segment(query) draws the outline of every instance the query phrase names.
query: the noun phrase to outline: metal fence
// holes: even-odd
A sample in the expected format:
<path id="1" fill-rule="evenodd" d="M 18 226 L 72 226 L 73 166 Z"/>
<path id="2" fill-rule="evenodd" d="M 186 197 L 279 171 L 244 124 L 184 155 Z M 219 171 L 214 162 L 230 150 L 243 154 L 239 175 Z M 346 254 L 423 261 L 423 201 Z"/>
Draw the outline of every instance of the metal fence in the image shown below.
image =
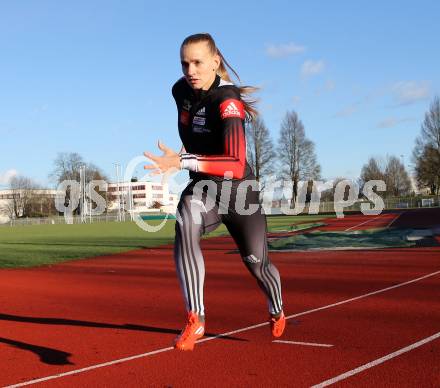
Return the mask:
<path id="1" fill-rule="evenodd" d="M 55 216 L 51 217 L 31 218 L 23 218 L 13 219 L 6 223 L 0 225 L 1 226 L 14 226 L 37 225 L 66 224 L 66 219 L 62 216 Z M 100 222 L 114 222 L 119 220 L 117 215 L 107 214 L 103 214 L 103 215 L 88 217 L 84 220 L 81 216 L 75 216 L 71 217 L 71 224 L 91 223 Z"/>
<path id="2" fill-rule="evenodd" d="M 340 212 L 359 212 L 363 209 L 380 208 L 383 206 L 383 210 L 388 210 L 411 209 L 433 207 L 440 207 L 440 196 L 425 196 L 421 197 L 399 197 L 381 198 L 374 202 L 363 200 L 359 200 L 349 207 L 344 202 L 336 203 L 332 201 L 327 203 L 323 201 L 318 204 L 304 204 L 302 210 L 299 206 L 300 214 L 326 214 Z M 284 208 L 279 206 L 271 208 L 269 212 L 266 208 L 266 214 L 278 215 L 285 214 L 292 214 L 287 204 L 284 204 Z"/>
<path id="3" fill-rule="evenodd" d="M 338 206 L 343 209 L 344 212 L 357 212 L 361 211 L 362 207 L 367 208 L 376 208 L 381 207 L 383 202 L 384 210 L 392 210 L 434 207 L 440 207 L 440 196 L 425 196 L 421 197 L 398 197 L 382 198 L 375 202 L 372 202 L 364 200 L 359 200 L 351 206 L 344 207 L 344 203 L 326 202 L 319 202 L 319 212 L 316 206 L 314 207 L 307 204 L 301 214 L 307 214 L 312 213 L 316 214 L 335 213 Z"/>
<path id="4" fill-rule="evenodd" d="M 419 196 L 415 197 L 394 197 L 382 199 L 384 204 L 384 210 L 392 210 L 416 208 L 436 207 L 440 207 L 440 196 Z M 6 223 L 0 224 L 0 226 L 41 225 L 60 224 L 66 224 L 66 219 L 62 216 L 52 216 L 41 218 L 23 218 L 13 219 Z M 130 215 L 127 214 L 122 218 L 116 214 L 104 214 L 97 216 L 89 216 L 85 217 L 77 216 L 72 216 L 69 223 L 74 224 L 112 222 L 130 220 Z M 335 213 L 339 205 L 332 202 L 320 202 L 319 206 L 311 207 L 307 204 L 299 214 L 324 214 Z M 374 203 L 366 201 L 358 201 L 354 204 L 347 207 L 343 207 L 343 212 L 357 212 L 361 211 L 361 205 L 364 204 L 368 207 L 377 207 L 380 202 Z M 272 207 L 269 212 L 266 208 L 266 214 L 276 215 L 286 214 L 281 207 Z"/>

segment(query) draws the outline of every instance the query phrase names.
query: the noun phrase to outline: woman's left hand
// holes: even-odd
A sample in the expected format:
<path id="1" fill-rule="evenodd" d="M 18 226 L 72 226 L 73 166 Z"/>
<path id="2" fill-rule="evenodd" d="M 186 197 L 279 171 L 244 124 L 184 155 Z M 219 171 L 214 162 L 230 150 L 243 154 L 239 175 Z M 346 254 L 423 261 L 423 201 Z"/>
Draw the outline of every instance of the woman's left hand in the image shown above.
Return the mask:
<path id="1" fill-rule="evenodd" d="M 144 155 L 149 159 L 154 162 L 154 165 L 145 165 L 143 169 L 152 170 L 152 175 L 153 175 L 180 170 L 180 155 L 171 149 L 167 147 L 162 143 L 158 140 L 158 148 L 163 152 L 163 156 L 156 156 L 148 152 L 144 152 Z"/>

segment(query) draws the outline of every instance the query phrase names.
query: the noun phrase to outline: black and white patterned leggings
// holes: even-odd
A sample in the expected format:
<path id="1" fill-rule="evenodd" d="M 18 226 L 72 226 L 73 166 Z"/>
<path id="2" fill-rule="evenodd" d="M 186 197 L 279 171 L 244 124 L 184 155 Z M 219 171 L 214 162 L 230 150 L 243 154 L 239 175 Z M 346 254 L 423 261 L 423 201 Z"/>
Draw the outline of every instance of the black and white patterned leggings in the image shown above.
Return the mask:
<path id="1" fill-rule="evenodd" d="M 200 315 L 204 315 L 203 295 L 205 272 L 204 260 L 200 245 L 201 236 L 216 229 L 223 222 L 236 243 L 243 261 L 250 273 L 255 277 L 258 284 L 265 294 L 267 299 L 270 313 L 274 315 L 279 313 L 282 309 L 281 284 L 279 273 L 277 269 L 270 261 L 267 254 L 266 217 L 262 212 L 259 200 L 259 192 L 241 187 L 229 181 L 231 195 L 222 195 L 229 190 L 221 183 L 226 181 L 202 181 L 209 183 L 200 190 L 201 184 L 193 181 L 186 187 L 181 196 L 176 217 L 174 255 L 176 267 L 187 310 L 195 312 Z"/>

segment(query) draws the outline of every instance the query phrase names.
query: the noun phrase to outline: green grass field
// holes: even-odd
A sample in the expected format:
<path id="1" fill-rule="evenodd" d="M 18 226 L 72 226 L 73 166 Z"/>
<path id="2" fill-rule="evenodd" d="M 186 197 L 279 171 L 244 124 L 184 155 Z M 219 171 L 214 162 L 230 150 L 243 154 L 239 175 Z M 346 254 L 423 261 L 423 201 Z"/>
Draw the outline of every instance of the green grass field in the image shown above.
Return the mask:
<path id="1" fill-rule="evenodd" d="M 29 267 L 55 263 L 69 260 L 122 252 L 173 243 L 174 238 L 174 220 L 167 222 L 159 232 L 149 233 L 141 229 L 133 222 L 119 222 L 66 225 L 42 225 L 9 227 L 5 226 L 0 228 L 0 268 Z M 269 231 L 282 230 L 290 230 L 294 224 L 311 223 L 322 219 L 326 216 L 272 216 L 267 218 Z M 216 236 L 228 233 L 222 224 L 218 229 L 211 233 L 207 237 Z M 153 225 L 157 224 L 161 221 L 148 221 Z"/>

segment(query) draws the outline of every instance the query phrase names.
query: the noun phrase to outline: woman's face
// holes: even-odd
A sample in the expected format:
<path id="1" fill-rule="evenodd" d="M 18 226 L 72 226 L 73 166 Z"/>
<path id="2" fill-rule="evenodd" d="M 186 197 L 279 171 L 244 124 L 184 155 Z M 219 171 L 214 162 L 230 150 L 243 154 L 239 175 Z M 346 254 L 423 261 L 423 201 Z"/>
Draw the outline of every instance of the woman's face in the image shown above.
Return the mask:
<path id="1" fill-rule="evenodd" d="M 220 59 L 219 55 L 213 55 L 210 50 L 207 42 L 200 42 L 196 43 L 191 43 L 186 45 L 181 48 L 181 58 L 182 70 L 188 84 L 194 89 L 208 90 L 214 81 L 216 76 L 216 72 L 220 64 Z"/>

